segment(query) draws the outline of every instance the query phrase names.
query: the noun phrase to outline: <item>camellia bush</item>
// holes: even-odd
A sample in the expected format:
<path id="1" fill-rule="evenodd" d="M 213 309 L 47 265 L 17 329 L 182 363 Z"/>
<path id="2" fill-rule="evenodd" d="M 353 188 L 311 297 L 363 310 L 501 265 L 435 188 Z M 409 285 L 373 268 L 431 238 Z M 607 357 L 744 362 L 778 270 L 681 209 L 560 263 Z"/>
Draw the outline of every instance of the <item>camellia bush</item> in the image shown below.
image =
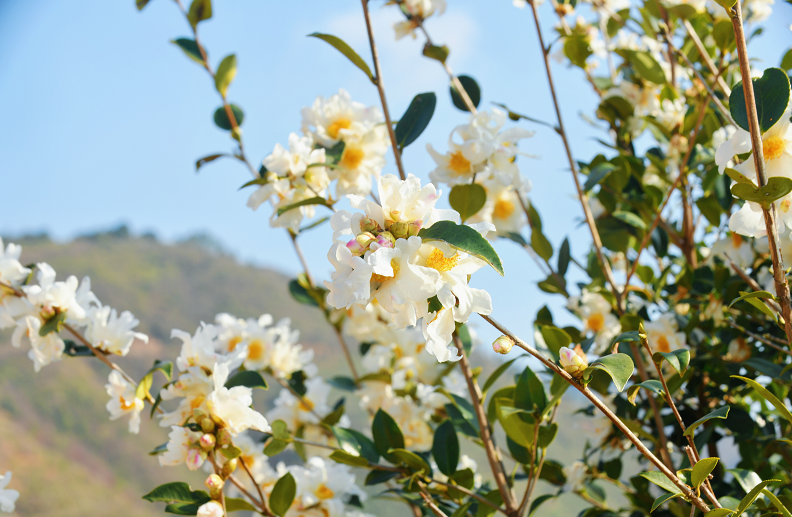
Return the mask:
<path id="1" fill-rule="evenodd" d="M 63 359 L 97 358 L 108 366 L 109 418 L 124 419 L 133 434 L 149 416 L 170 430 L 169 441 L 152 452 L 174 479 L 142 496 L 171 514 L 215 517 L 242 510 L 270 517 L 363 517 L 372 489 L 404 501 L 402 515 L 528 517 L 561 493 L 574 493 L 587 503 L 583 516 L 625 515 L 792 516 L 792 415 L 790 411 L 792 310 L 784 260 L 792 255 L 792 130 L 790 126 L 790 50 L 778 68 L 752 69 L 745 43 L 771 13 L 772 0 L 640 0 L 594 0 L 588 5 L 552 0 L 540 8 L 558 19 L 554 35 L 541 33 L 537 0 L 514 1 L 530 30 L 536 29 L 540 56 L 558 119 L 548 122 L 501 107 L 484 109 L 477 80 L 453 72 L 446 63 L 450 50 L 430 37 L 430 22 L 447 8 L 445 0 L 392 0 L 386 4 L 404 14 L 394 34 L 425 39 L 423 55 L 448 72 L 451 102 L 462 112 L 447 141 L 426 146 L 436 166 L 425 183 L 405 169 L 400 156 L 431 122 L 438 94 L 420 92 L 402 115 L 389 112 L 375 39 L 394 36 L 373 33 L 367 0 L 361 0 L 371 52 L 349 47 L 339 35 L 314 33 L 318 52 L 340 52 L 377 88 L 382 106 L 362 106 L 345 91 L 313 101 L 259 166 L 246 154 L 243 138 L 244 111 L 228 98 L 238 64 L 233 54 L 211 63 L 199 29 L 213 17 L 211 0 L 175 1 L 192 33 L 172 42 L 207 73 L 221 100 L 213 120 L 234 139 L 235 152 L 199 158 L 196 168 L 218 159 L 234 159 L 250 171 L 248 207 L 268 214 L 271 227 L 287 231 L 305 271 L 288 285 L 293 298 L 323 313 L 350 368 L 347 375 L 325 379 L 289 320 L 243 319 L 224 313 L 193 331 L 172 330 L 182 344 L 180 356 L 157 361 L 142 379 L 130 378 L 114 360 L 148 337 L 136 332 L 135 316 L 101 304 L 87 279 L 59 279 L 47 263 L 26 264 L 19 245 L 0 248 L 0 327 L 12 329 L 12 346 L 28 348 L 35 372 Z M 550 244 L 529 194 L 531 181 L 521 175 L 519 142 L 535 134 L 527 128 L 554 133 L 562 140 L 591 243 Z M 546 306 L 535 315 L 533 340 L 515 335 L 495 317 L 489 292 L 469 285 L 481 267 L 506 274 L 496 250 L 504 239 L 517 242 L 546 277 L 537 285 L 550 299 L 562 297 L 579 324 L 560 328 Z M 600 99 L 583 116 L 606 130 L 600 153 L 588 162 L 577 159 L 559 110 L 563 101 L 553 83 L 551 56 L 574 69 Z M 590 438 L 580 460 L 565 466 L 546 457 L 556 434 L 558 409 L 571 389 L 585 397 L 605 432 Z M 511 357 L 486 378 L 469 359 L 473 339 L 467 323 L 476 314 L 501 333 L 492 349 Z M 332 276 L 322 282 L 309 271 L 299 246 L 303 232 L 325 231 Z M 9 473 L 0 479 L 0 509 L 12 512 L 18 496 Z M 270 411 L 252 407 L 254 388 L 280 390 Z M 206 471 L 205 488 L 194 489 L 179 479 L 185 469 Z M 719 461 L 719 443 L 733 439 L 733 470 Z M 622 507 L 607 505 L 604 483 L 624 493 Z M 287 465 L 275 457 L 290 448 L 303 462 Z M 399 176 L 381 174 L 391 152 Z M 328 400 L 331 386 L 349 393 L 339 402 Z M 556 489 L 535 497 L 539 479 Z M 437 208 L 442 186 L 452 209 Z M 512 366 L 528 353 L 535 368 Z M 346 411 L 355 404 L 363 413 L 353 421 Z M 637 476 L 622 468 L 638 461 Z M 488 460 L 478 466 L 470 451 Z M 345 197 L 351 212 L 336 207 Z"/>

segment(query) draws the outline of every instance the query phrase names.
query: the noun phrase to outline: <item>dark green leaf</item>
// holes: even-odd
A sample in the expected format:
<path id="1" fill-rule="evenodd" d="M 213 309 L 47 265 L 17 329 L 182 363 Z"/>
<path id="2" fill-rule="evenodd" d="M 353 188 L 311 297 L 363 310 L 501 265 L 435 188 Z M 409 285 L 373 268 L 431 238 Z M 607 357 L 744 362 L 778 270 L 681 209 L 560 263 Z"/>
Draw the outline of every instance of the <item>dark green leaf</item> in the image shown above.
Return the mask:
<path id="1" fill-rule="evenodd" d="M 546 261 L 549 261 L 553 254 L 553 246 L 540 230 L 533 230 L 531 234 L 531 246 L 540 257 Z"/>
<path id="2" fill-rule="evenodd" d="M 472 184 L 463 184 L 454 186 L 449 195 L 449 202 L 452 208 L 458 212 L 463 222 L 477 213 L 485 205 L 487 197 L 486 191 L 483 186 L 474 183 Z"/>
<path id="3" fill-rule="evenodd" d="M 327 34 L 317 33 L 308 34 L 309 37 L 315 37 L 326 42 L 335 48 L 366 74 L 372 82 L 376 84 L 376 80 L 367 64 L 346 42 L 335 36 Z"/>
<path id="4" fill-rule="evenodd" d="M 396 421 L 387 413 L 379 408 L 372 423 L 372 434 L 377 452 L 393 464 L 399 462 L 395 457 L 389 454 L 390 449 L 404 449 L 404 437 Z"/>
<path id="5" fill-rule="evenodd" d="M 666 493 L 657 498 L 654 502 L 651 508 L 650 512 L 652 512 L 659 507 L 664 503 L 672 499 L 683 496 L 681 492 L 677 493 Z"/>
<path id="6" fill-rule="evenodd" d="M 174 482 L 161 485 L 142 497 L 149 502 L 155 502 L 159 501 L 172 503 L 174 502 L 203 504 L 211 499 L 205 491 L 192 491 L 189 485 L 184 482 Z"/>
<path id="7" fill-rule="evenodd" d="M 644 79 L 654 83 L 662 85 L 666 82 L 666 78 L 665 73 L 659 63 L 653 58 L 649 52 L 645 51 L 629 51 L 628 54 L 630 61 L 638 74 Z"/>
<path id="8" fill-rule="evenodd" d="M 705 422 L 709 420 L 717 418 L 720 419 L 726 419 L 728 415 L 730 407 L 728 406 L 723 406 L 705 416 L 691 424 L 684 433 L 685 436 L 692 436 L 696 428 Z"/>
<path id="9" fill-rule="evenodd" d="M 279 454 L 285 450 L 288 446 L 290 442 L 278 439 L 272 438 L 266 445 L 263 450 L 264 454 L 269 457 L 275 456 Z"/>
<path id="10" fill-rule="evenodd" d="M 756 499 L 769 484 L 773 482 L 777 482 L 780 480 L 774 479 L 766 480 L 761 482 L 757 485 L 741 500 L 739 505 L 735 513 L 739 516 L 740 515 L 751 506 Z"/>
<path id="11" fill-rule="evenodd" d="M 565 238 L 559 250 L 557 272 L 561 277 L 564 277 L 567 271 L 571 256 L 569 242 L 568 238 Z"/>
<path id="12" fill-rule="evenodd" d="M 588 177 L 584 185 L 584 191 L 588 192 L 595 186 L 605 179 L 612 171 L 616 169 L 616 166 L 608 162 L 602 162 L 590 170 Z"/>
<path id="13" fill-rule="evenodd" d="M 341 390 L 346 391 L 352 392 L 356 390 L 357 386 L 355 382 L 352 378 L 344 376 L 336 376 L 329 379 L 328 383 L 337 388 Z"/>
<path id="14" fill-rule="evenodd" d="M 529 512 L 527 517 L 532 517 L 537 509 L 545 502 L 558 496 L 551 494 L 545 494 L 535 498 L 532 502 L 530 508 Z"/>
<path id="15" fill-rule="evenodd" d="M 617 211 L 612 214 L 613 217 L 634 227 L 644 231 L 647 229 L 645 222 L 637 215 L 631 212 L 623 211 Z"/>
<path id="16" fill-rule="evenodd" d="M 650 379 L 641 383 L 635 384 L 631 386 L 628 390 L 628 399 L 631 404 L 635 405 L 635 398 L 637 397 L 638 391 L 642 388 L 646 389 L 655 393 L 661 396 L 664 394 L 662 383 L 659 381 Z"/>
<path id="17" fill-rule="evenodd" d="M 40 328 L 39 332 L 39 336 L 43 337 L 53 332 L 60 332 L 65 321 L 67 316 L 67 312 L 59 312 L 46 321 Z"/>
<path id="18" fill-rule="evenodd" d="M 436 430 L 433 442 L 432 452 L 439 470 L 447 476 L 452 476 L 457 469 L 457 465 L 459 461 L 460 449 L 458 438 L 454 426 L 450 420 L 445 420 Z"/>
<path id="19" fill-rule="evenodd" d="M 215 80 L 216 88 L 223 98 L 225 98 L 229 86 L 235 77 L 237 72 L 237 62 L 235 54 L 230 54 L 223 59 L 217 69 L 215 75 Z"/>
<path id="20" fill-rule="evenodd" d="M 307 198 L 286 206 L 278 208 L 277 215 L 279 216 L 288 211 L 302 206 L 319 205 L 325 206 L 332 209 L 332 205 L 329 204 L 325 198 L 317 196 L 318 197 Z"/>
<path id="21" fill-rule="evenodd" d="M 526 410 L 530 412 L 538 411 L 539 413 L 543 412 L 547 404 L 547 399 L 543 384 L 533 371 L 527 365 L 517 381 L 514 398 L 514 407 Z"/>
<path id="22" fill-rule="evenodd" d="M 425 241 L 440 241 L 445 242 L 454 248 L 470 254 L 483 260 L 489 264 L 502 276 L 504 275 L 503 267 L 497 254 L 488 241 L 479 232 L 468 226 L 456 224 L 452 221 L 438 221 L 428 228 L 421 229 L 418 235 Z"/>
<path id="23" fill-rule="evenodd" d="M 252 505 L 247 501 L 239 498 L 234 498 L 226 497 L 224 499 L 227 512 L 242 511 L 247 511 L 256 512 L 257 508 Z"/>
<path id="24" fill-rule="evenodd" d="M 234 128 L 233 127 L 224 106 L 222 106 L 215 111 L 213 119 L 215 124 L 222 129 L 230 131 Z M 244 113 L 240 107 L 234 104 L 229 104 L 237 126 L 241 126 L 244 120 Z"/>
<path id="25" fill-rule="evenodd" d="M 415 453 L 403 448 L 397 448 L 389 450 L 389 455 L 396 460 L 394 463 L 400 463 L 419 473 L 428 474 L 431 472 L 431 468 L 426 461 Z"/>
<path id="26" fill-rule="evenodd" d="M 335 427 L 330 427 L 340 446 L 348 445 L 358 452 L 362 456 L 372 463 L 376 463 L 380 457 L 375 445 L 370 439 L 361 433 L 352 429 Z"/>
<path id="27" fill-rule="evenodd" d="M 761 78 L 752 78 L 758 120 L 762 133 L 770 129 L 774 124 L 778 122 L 788 106 L 790 98 L 790 83 L 787 74 L 779 68 L 767 68 Z M 729 106 L 732 117 L 737 125 L 746 131 L 750 131 L 748 116 L 742 81 L 733 87 L 729 100 Z"/>
<path id="28" fill-rule="evenodd" d="M 289 509 L 293 502 L 296 494 L 296 483 L 291 473 L 287 473 L 276 482 L 270 495 L 269 502 L 271 511 L 279 517 L 283 517 Z"/>
<path id="29" fill-rule="evenodd" d="M 462 87 L 468 95 L 474 107 L 478 107 L 481 99 L 481 91 L 479 85 L 472 77 L 465 75 L 461 75 L 457 78 L 461 84 Z M 470 111 L 467 106 L 462 97 L 459 93 L 453 81 L 450 83 L 450 90 L 452 101 L 455 107 L 463 111 Z"/>
<path id="30" fill-rule="evenodd" d="M 558 424 L 554 423 L 548 424 L 550 425 L 543 426 L 539 428 L 538 443 L 537 441 L 539 447 L 545 449 L 553 442 L 557 434 L 558 430 Z"/>
<path id="31" fill-rule="evenodd" d="M 572 339 L 566 331 L 550 325 L 541 326 L 541 334 L 548 349 L 552 352 L 554 356 L 558 357 L 560 348 L 567 347 L 572 343 Z"/>
<path id="32" fill-rule="evenodd" d="M 780 68 L 784 71 L 788 71 L 792 69 L 792 49 L 789 49 L 784 55 L 782 59 L 780 64 Z"/>
<path id="33" fill-rule="evenodd" d="M 201 158 L 196 161 L 196 173 L 204 165 L 217 159 L 222 157 L 231 156 L 223 153 L 215 154 L 207 156 Z M 246 183 L 242 188 L 243 188 L 251 183 L 249 181 L 247 185 Z"/>
<path id="34" fill-rule="evenodd" d="M 193 39 L 185 38 L 177 38 L 177 39 L 170 41 L 182 49 L 185 55 L 197 63 L 203 66 L 205 62 L 198 46 Z"/>
<path id="35" fill-rule="evenodd" d="M 148 4 L 150 0 L 137 0 L 135 1 L 137 10 L 141 10 Z"/>
<path id="36" fill-rule="evenodd" d="M 676 494 L 682 494 L 681 490 L 668 478 L 660 472 L 656 471 L 650 471 L 638 474 L 642 477 L 671 493 Z"/>
<path id="37" fill-rule="evenodd" d="M 664 359 L 678 372 L 680 376 L 684 376 L 688 367 L 690 359 L 690 352 L 686 349 L 679 349 L 672 352 L 655 352 L 653 355 L 653 361 L 659 365 Z"/>
<path id="38" fill-rule="evenodd" d="M 395 129 L 395 135 L 398 146 L 402 149 L 414 142 L 422 133 L 428 125 L 433 115 L 436 104 L 436 95 L 432 92 L 418 94 L 414 97 L 405 113 L 398 122 Z"/>
<path id="39" fill-rule="evenodd" d="M 330 458 L 338 463 L 344 464 L 357 467 L 367 467 L 369 464 L 368 460 L 360 456 L 356 456 L 349 453 L 345 451 L 340 450 L 336 450 L 331 453 Z"/>
<path id="40" fill-rule="evenodd" d="M 230 389 L 236 386 L 243 386 L 251 388 L 269 389 L 266 381 L 260 373 L 256 371 L 249 370 L 247 371 L 240 371 L 225 382 L 225 387 Z"/>
<path id="41" fill-rule="evenodd" d="M 170 503 L 165 508 L 165 513 L 177 515 L 197 515 L 197 512 L 202 505 L 194 503 Z"/>
<path id="42" fill-rule="evenodd" d="M 379 484 L 384 483 L 392 479 L 401 475 L 399 472 L 388 471 L 378 470 L 372 470 L 367 476 L 365 480 L 365 486 L 370 486 Z"/>
<path id="43" fill-rule="evenodd" d="M 515 357 L 515 358 L 504 363 L 499 366 L 490 376 L 485 382 L 481 389 L 482 389 L 482 393 L 486 394 L 489 389 L 497 380 L 516 360 L 520 359 L 520 357 Z"/>
<path id="44" fill-rule="evenodd" d="M 599 369 L 605 371 L 613 380 L 620 393 L 624 388 L 627 382 L 633 374 L 634 366 L 632 359 L 626 354 L 617 353 L 612 355 L 604 356 L 592 363 L 584 372 L 584 378 L 589 382 L 594 369 Z"/>

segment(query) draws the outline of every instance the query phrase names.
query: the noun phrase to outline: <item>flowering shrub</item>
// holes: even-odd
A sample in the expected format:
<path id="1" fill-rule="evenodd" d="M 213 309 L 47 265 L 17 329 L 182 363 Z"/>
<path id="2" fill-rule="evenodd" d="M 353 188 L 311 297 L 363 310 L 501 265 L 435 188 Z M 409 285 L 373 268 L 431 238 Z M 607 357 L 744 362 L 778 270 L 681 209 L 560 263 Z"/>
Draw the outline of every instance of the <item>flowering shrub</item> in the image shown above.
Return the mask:
<path id="1" fill-rule="evenodd" d="M 534 21 L 558 120 L 548 123 L 501 107 L 483 109 L 479 84 L 472 77 L 455 75 L 447 63 L 449 48 L 433 43 L 424 23 L 448 9 L 445 0 L 395 0 L 405 19 L 395 26 L 396 37 L 425 37 L 424 54 L 448 72 L 452 104 L 468 115 L 450 133 L 448 144 L 426 146 L 436 166 L 425 183 L 402 167 L 401 154 L 431 122 L 437 94 L 419 93 L 395 125 L 389 113 L 366 0 L 362 2 L 374 67 L 337 36 L 315 33 L 366 74 L 381 97 L 382 108 L 356 103 L 344 89 L 303 109 L 301 126 L 255 168 L 245 153 L 241 127 L 245 112 L 227 99 L 238 66 L 234 54 L 212 67 L 198 30 L 212 15 L 212 0 L 193 0 L 187 8 L 177 1 L 194 34 L 174 42 L 210 75 L 222 102 L 213 120 L 238 143 L 234 154 L 204 156 L 197 166 L 228 156 L 239 161 L 252 173 L 248 206 L 255 211 L 270 202 L 270 226 L 287 230 L 305 270 L 288 287 L 296 300 L 323 312 L 349 365 L 349 374 L 326 379 L 289 319 L 274 322 L 270 315 L 245 320 L 226 313 L 190 332 L 172 330 L 182 344 L 178 358 L 156 362 L 141 380 L 131 378 L 113 360 L 149 338 L 136 331 L 138 319 L 99 302 L 87 278 L 61 280 L 47 263 L 24 265 L 20 246 L 0 243 L 0 328 L 12 329 L 12 346 L 28 348 L 35 372 L 65 358 L 96 357 L 108 366 L 109 419 L 128 419 L 129 432 L 138 434 L 142 417 L 152 417 L 169 430 L 169 441 L 152 451 L 161 465 L 206 471 L 205 491 L 177 480 L 154 488 L 143 499 L 165 503 L 166 513 L 219 517 L 238 510 L 280 517 L 364 517 L 368 487 L 379 487 L 406 503 L 405 512 L 449 516 L 532 515 L 543 503 L 565 492 L 576 494 L 589 505 L 583 516 L 701 513 L 708 516 L 791 515 L 792 417 L 789 407 L 792 308 L 783 257 L 791 252 L 792 144 L 788 51 L 781 65 L 751 78 L 744 29 L 770 16 L 772 0 L 642 1 L 551 2 L 559 36 L 548 46 L 538 24 L 538 1 L 515 1 Z M 531 183 L 518 166 L 531 156 L 519 144 L 535 134 L 521 124 L 555 132 L 562 139 L 592 245 L 565 241 L 557 250 L 543 233 L 541 216 L 529 198 Z M 505 273 L 496 249 L 505 238 L 521 245 L 546 277 L 538 287 L 549 296 L 562 297 L 579 324 L 559 327 L 546 306 L 535 317 L 533 347 L 495 320 L 491 294 L 470 286 L 471 277 L 482 267 Z M 550 57 L 576 69 L 600 99 L 589 113 L 607 127 L 603 151 L 588 162 L 575 160 L 552 78 Z M 546 456 L 558 431 L 557 414 L 569 386 L 583 394 L 598 417 L 581 459 L 565 467 Z M 484 379 L 468 359 L 475 337 L 466 325 L 476 313 L 503 334 L 492 344 L 495 353 L 517 355 Z M 329 279 L 317 283 L 303 260 L 298 237 L 328 222 Z M 0 478 L 0 511 L 12 512 L 20 493 L 8 488 L 11 472 Z M 268 412 L 253 407 L 253 389 L 280 390 Z M 513 382 L 500 382 L 516 360 L 530 354 L 542 369 L 518 368 Z M 602 483 L 610 483 L 627 497 L 623 508 L 609 507 Z M 637 450 L 641 472 L 633 477 L 622 469 L 624 455 Z M 736 443 L 730 470 L 718 456 L 728 436 Z M 390 151 L 400 175 L 381 174 Z M 302 461 L 288 465 L 277 455 L 291 448 Z M 481 466 L 466 452 L 481 446 L 488 463 Z M 557 490 L 534 498 L 539 479 Z M 348 392 L 348 399 L 330 402 L 330 387 Z M 353 420 L 346 409 L 356 403 L 363 416 Z M 336 207 L 344 199 L 353 211 Z"/>

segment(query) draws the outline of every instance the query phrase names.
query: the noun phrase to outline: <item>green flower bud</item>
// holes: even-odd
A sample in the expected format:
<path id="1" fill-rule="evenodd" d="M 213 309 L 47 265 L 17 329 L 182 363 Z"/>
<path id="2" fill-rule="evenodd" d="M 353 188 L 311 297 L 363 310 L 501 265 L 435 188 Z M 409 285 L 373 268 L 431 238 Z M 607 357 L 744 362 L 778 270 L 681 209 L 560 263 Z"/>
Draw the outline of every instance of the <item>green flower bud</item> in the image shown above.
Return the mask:
<path id="1" fill-rule="evenodd" d="M 576 353 L 577 352 L 566 347 L 561 347 L 559 351 L 560 363 L 566 372 L 576 379 L 582 378 L 583 372 L 588 366 L 588 362 L 584 355 Z"/>
<path id="2" fill-rule="evenodd" d="M 403 222 L 394 222 L 389 229 L 390 233 L 397 239 L 402 238 L 407 238 L 409 230 L 407 223 Z"/>
<path id="3" fill-rule="evenodd" d="M 366 217 L 360 219 L 359 225 L 360 223 L 360 228 L 362 232 L 374 232 L 378 227 L 378 223 L 373 219 Z"/>
<path id="4" fill-rule="evenodd" d="M 216 427 L 212 419 L 208 418 L 203 418 L 200 423 L 202 430 L 206 433 L 212 433 L 215 429 Z"/>
<path id="5" fill-rule="evenodd" d="M 236 458 L 229 460 L 222 466 L 221 473 L 224 478 L 226 478 L 232 474 L 236 470 L 238 462 Z"/>
<path id="6" fill-rule="evenodd" d="M 422 226 L 422 221 L 418 220 L 413 220 L 415 221 L 411 221 L 408 225 L 408 237 L 417 236 Z"/>
<path id="7" fill-rule="evenodd" d="M 508 336 L 502 335 L 494 341 L 492 346 L 494 351 L 500 354 L 506 355 L 510 352 L 514 345 L 514 341 Z"/>
<path id="8" fill-rule="evenodd" d="M 224 446 L 232 444 L 233 438 L 231 434 L 225 429 L 220 429 L 216 435 L 217 445 Z"/>

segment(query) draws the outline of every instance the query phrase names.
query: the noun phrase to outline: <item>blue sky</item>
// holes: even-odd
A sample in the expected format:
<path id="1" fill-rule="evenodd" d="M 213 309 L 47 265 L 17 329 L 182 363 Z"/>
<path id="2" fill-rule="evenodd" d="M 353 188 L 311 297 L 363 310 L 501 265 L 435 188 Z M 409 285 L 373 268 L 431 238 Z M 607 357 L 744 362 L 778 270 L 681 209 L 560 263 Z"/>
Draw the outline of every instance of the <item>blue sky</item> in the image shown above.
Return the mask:
<path id="1" fill-rule="evenodd" d="M 72 2 L 6 0 L 0 4 L 0 94 L 3 122 L 0 126 L 0 173 L 4 193 L 0 208 L 0 236 L 45 230 L 59 239 L 125 222 L 136 232 L 152 230 L 168 241 L 197 232 L 210 232 L 242 260 L 296 274 L 299 268 L 285 231 L 268 227 L 269 208 L 253 212 L 244 206 L 248 193 L 236 188 L 251 178 L 239 162 L 218 160 L 195 174 L 194 161 L 201 156 L 233 150 L 231 140 L 211 122 L 220 101 L 205 71 L 185 57 L 169 40 L 189 34 L 189 29 L 172 0 L 153 0 L 141 14 L 135 10 L 133 0 Z M 300 126 L 300 108 L 311 104 L 317 95 L 329 96 L 345 87 L 357 101 L 378 106 L 377 92 L 365 76 L 325 43 L 305 36 L 313 31 L 339 35 L 370 61 L 361 7 L 358 1 L 310 1 L 214 0 L 214 19 L 201 25 L 201 37 L 215 66 L 228 52 L 238 54 L 238 74 L 228 93 L 245 110 L 244 135 L 248 156 L 256 163 Z M 457 72 L 475 76 L 483 88 L 483 107 L 502 101 L 516 111 L 544 120 L 555 121 L 530 11 L 515 9 L 509 0 L 450 0 L 447 13 L 426 23 L 433 40 L 451 47 L 449 65 Z M 447 78 L 440 65 L 421 56 L 422 39 L 395 41 L 391 25 L 402 18 L 397 9 L 372 0 L 372 15 L 392 117 L 398 118 L 416 93 L 431 91 L 438 93 L 438 106 L 429 128 L 404 154 L 406 170 L 426 180 L 434 165 L 424 147 L 428 142 L 443 150 L 452 127 L 465 121 L 465 114 L 452 107 L 447 91 Z M 567 234 L 578 258 L 590 239 L 587 229 L 579 224 L 581 216 L 559 138 L 548 128 L 526 124 L 537 136 L 522 143 L 522 150 L 540 158 L 519 160 L 523 174 L 534 183 L 532 199 L 544 218 L 545 232 L 557 248 Z M 543 277 L 523 250 L 505 240 L 496 244 L 507 272 L 505 279 L 488 270 L 477 274 L 473 284 L 487 287 L 494 297 L 494 316 L 527 338 L 536 309 L 554 298 L 558 307 L 562 299 L 539 292 L 534 283 Z M 605 136 L 580 119 L 579 112 L 592 113 L 597 99 L 577 71 L 553 65 L 575 157 L 585 160 L 600 151 L 593 138 Z M 774 14 L 751 52 L 765 59 L 758 67 L 776 66 L 789 44 L 792 6 L 777 1 Z M 328 277 L 329 228 L 321 227 L 301 237 L 313 274 Z M 546 4 L 541 10 L 548 41 L 554 16 Z M 386 172 L 396 172 L 390 155 Z M 485 337 L 496 336 L 486 328 Z"/>

